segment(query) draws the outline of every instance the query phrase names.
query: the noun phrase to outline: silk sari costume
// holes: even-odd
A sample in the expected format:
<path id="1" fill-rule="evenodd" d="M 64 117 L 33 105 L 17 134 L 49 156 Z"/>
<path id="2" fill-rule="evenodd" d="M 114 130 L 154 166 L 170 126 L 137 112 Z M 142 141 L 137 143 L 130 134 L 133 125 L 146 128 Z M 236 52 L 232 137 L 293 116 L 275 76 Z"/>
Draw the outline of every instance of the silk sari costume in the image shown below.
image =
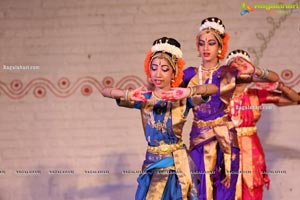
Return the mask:
<path id="1" fill-rule="evenodd" d="M 182 140 L 182 129 L 185 122 L 189 109 L 194 107 L 190 98 L 176 101 L 167 101 L 160 99 L 152 93 L 150 94 L 145 94 L 147 101 L 145 102 L 137 102 L 121 100 L 118 100 L 118 105 L 130 108 L 138 109 L 141 111 L 142 121 L 146 142 L 147 140 L 148 146 L 144 162 L 142 168 L 143 173 L 140 174 L 138 178 L 138 187 L 135 200 L 153 199 L 158 200 L 168 200 L 189 199 L 196 200 L 197 198 L 196 180 L 192 178 L 190 164 L 192 160 L 188 158 L 187 150 Z"/>
<path id="2" fill-rule="evenodd" d="M 266 172 L 266 164 L 264 152 L 257 133 L 256 123 L 261 118 L 262 104 L 265 103 L 277 103 L 277 97 L 271 98 L 274 94 L 264 89 L 248 89 L 249 84 L 240 94 L 234 93 L 233 97 L 230 103 L 230 110 L 229 114 L 233 121 L 238 135 L 238 141 L 240 149 L 240 165 L 236 193 L 236 200 L 261 200 L 263 197 L 263 186 L 266 185 L 269 189 L 270 181 L 268 175 Z M 233 51 L 228 54 L 226 62 L 227 64 L 232 59 L 238 56 L 250 62 L 250 55 L 246 51 L 238 49 Z"/>
<path id="3" fill-rule="evenodd" d="M 257 133 L 256 122 L 260 119 L 261 113 L 261 105 L 267 101 L 268 91 L 264 90 L 248 89 L 242 94 L 234 97 L 232 101 L 232 104 L 234 111 L 231 111 L 232 115 L 237 116 L 242 120 L 236 129 L 238 134 L 238 140 L 240 148 L 240 171 L 239 178 L 237 186 L 237 190 L 236 199 L 239 200 L 241 199 L 246 200 L 258 200 L 262 199 L 263 195 L 263 186 L 265 185 L 269 188 L 270 181 L 266 172 L 266 164 L 264 152 Z"/>
<path id="4" fill-rule="evenodd" d="M 138 178 L 138 186 L 135 198 L 137 200 L 185 200 L 189 199 L 194 200 L 198 199 L 197 190 L 191 173 L 192 167 L 192 159 L 189 159 L 187 150 L 182 140 L 182 131 L 188 112 L 193 106 L 192 100 L 189 98 L 173 101 L 163 100 L 155 94 L 155 89 L 161 89 L 153 83 L 154 87 L 151 93 L 141 94 L 145 97 L 145 101 L 129 101 L 124 98 L 118 101 L 118 105 L 141 110 L 142 123 L 146 141 L 148 145 L 144 162 L 142 168 L 142 172 Z M 146 56 L 144 64 L 144 69 L 149 82 L 152 80 L 150 70 L 155 71 L 151 68 L 152 60 L 157 58 L 167 60 L 173 70 L 174 78 L 170 86 L 176 88 L 182 79 L 184 63 L 179 42 L 172 38 L 163 37 L 154 41 L 153 46 Z"/>
<path id="5" fill-rule="evenodd" d="M 190 133 L 190 154 L 196 164 L 197 172 L 200 182 L 198 186 L 199 199 L 203 200 L 220 199 L 224 199 L 229 200 L 234 199 L 235 193 L 235 187 L 238 175 L 230 172 L 238 170 L 239 160 L 239 151 L 236 134 L 235 130 L 229 120 L 227 113 L 228 104 L 234 89 L 235 85 L 236 72 L 225 66 L 221 66 L 217 63 L 216 69 L 210 70 L 210 77 L 204 82 L 202 81 L 204 70 L 201 64 L 198 68 L 194 67 L 190 67 L 184 70 L 183 82 L 183 86 L 192 86 L 200 84 L 209 83 L 215 84 L 220 90 L 209 98 L 204 97 L 205 102 L 193 108 L 194 117 L 193 122 L 192 129 Z M 210 17 L 202 20 L 196 39 L 196 45 L 199 52 L 200 40 L 201 34 L 213 34 L 218 43 L 218 59 L 224 59 L 228 46 L 229 35 L 225 32 L 225 27 L 221 19 L 214 17 Z M 225 177 L 230 183 L 229 189 L 221 182 Z"/>
<path id="6" fill-rule="evenodd" d="M 230 173 L 230 171 L 234 172 L 238 171 L 239 165 L 239 150 L 237 142 L 236 133 L 232 123 L 229 120 L 227 114 L 227 108 L 234 86 L 230 85 L 231 79 L 235 77 L 235 73 L 224 73 L 226 66 L 221 66 L 213 72 L 211 82 L 218 86 L 219 90 L 216 94 L 212 95 L 210 99 L 206 99 L 207 102 L 201 104 L 193 108 L 194 120 L 190 134 L 190 154 L 194 161 L 195 162 L 200 182 L 198 186 L 199 199 L 234 199 L 235 193 L 235 188 L 238 175 L 237 173 Z M 198 68 L 192 67 L 188 67 L 184 72 L 183 80 L 185 85 L 190 86 L 199 84 Z M 227 176 L 230 176 L 230 187 L 226 188 L 221 182 L 226 176 L 225 167 L 227 171 Z M 207 79 L 205 83 L 207 83 L 211 80 Z"/>

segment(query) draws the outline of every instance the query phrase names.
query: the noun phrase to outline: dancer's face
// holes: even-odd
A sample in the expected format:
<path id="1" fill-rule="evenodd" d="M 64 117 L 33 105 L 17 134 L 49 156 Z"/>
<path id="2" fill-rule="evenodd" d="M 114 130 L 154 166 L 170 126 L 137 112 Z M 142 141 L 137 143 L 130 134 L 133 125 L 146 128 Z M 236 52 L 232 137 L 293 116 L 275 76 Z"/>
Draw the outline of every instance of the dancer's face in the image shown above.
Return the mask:
<path id="1" fill-rule="evenodd" d="M 165 90 L 169 90 L 171 86 L 171 82 L 174 77 L 174 73 L 172 68 L 170 64 L 166 59 L 162 58 L 156 58 L 154 59 L 153 59 L 150 65 L 150 73 L 151 79 L 156 88 L 162 89 Z"/>
<path id="2" fill-rule="evenodd" d="M 210 32 L 204 32 L 199 36 L 198 49 L 199 52 L 201 57 L 202 57 L 203 62 L 209 62 L 213 61 L 218 60 L 218 51 L 220 48 L 219 44 L 215 36 Z"/>

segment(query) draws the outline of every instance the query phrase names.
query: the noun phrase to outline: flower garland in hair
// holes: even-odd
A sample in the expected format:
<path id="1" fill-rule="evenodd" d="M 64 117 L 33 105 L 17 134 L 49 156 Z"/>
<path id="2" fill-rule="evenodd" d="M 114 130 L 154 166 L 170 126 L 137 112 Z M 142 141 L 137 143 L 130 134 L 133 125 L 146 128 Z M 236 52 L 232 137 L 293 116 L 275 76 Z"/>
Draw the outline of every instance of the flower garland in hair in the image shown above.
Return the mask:
<path id="1" fill-rule="evenodd" d="M 171 45 L 167 43 L 158 43 L 154 45 L 151 49 L 152 52 L 164 51 L 176 56 L 178 58 L 182 58 L 182 51 L 177 47 L 173 45 Z"/>
<path id="2" fill-rule="evenodd" d="M 219 57 L 220 60 L 223 60 L 225 58 L 228 48 L 229 35 L 225 32 L 224 34 L 224 38 L 222 40 L 223 46 L 222 51 Z"/>
<path id="3" fill-rule="evenodd" d="M 171 85 L 173 87 L 178 87 L 179 85 L 182 81 L 183 75 L 183 71 L 185 63 L 185 62 L 182 58 L 178 58 L 177 63 L 177 75 Z M 150 73 L 150 64 L 152 53 L 152 52 L 153 51 L 149 50 L 144 61 L 144 70 L 147 77 L 147 79 L 151 78 Z"/>
<path id="4" fill-rule="evenodd" d="M 219 32 L 219 34 L 224 34 L 225 29 L 224 26 L 221 25 L 215 22 L 206 21 L 205 23 L 200 26 L 199 30 L 201 33 L 201 31 L 206 29 L 210 30 L 208 29 L 213 29 Z"/>
<path id="5" fill-rule="evenodd" d="M 173 81 L 171 86 L 173 87 L 177 87 L 181 84 L 183 76 L 183 71 L 185 63 L 185 62 L 182 58 L 178 58 L 177 65 L 178 69 L 176 70 L 178 70 L 177 75 L 174 80 L 174 83 Z"/>
<path id="6" fill-rule="evenodd" d="M 146 57 L 144 61 L 144 71 L 148 79 L 150 78 L 150 64 L 152 53 L 152 52 L 150 49 L 147 53 Z"/>

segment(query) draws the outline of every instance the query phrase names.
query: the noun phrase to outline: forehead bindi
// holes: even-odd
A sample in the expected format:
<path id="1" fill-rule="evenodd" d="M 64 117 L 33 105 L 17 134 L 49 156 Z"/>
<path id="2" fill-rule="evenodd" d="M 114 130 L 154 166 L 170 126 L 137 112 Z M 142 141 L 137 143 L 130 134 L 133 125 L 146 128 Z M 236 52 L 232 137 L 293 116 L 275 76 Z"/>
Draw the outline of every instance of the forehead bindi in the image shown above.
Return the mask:
<path id="1" fill-rule="evenodd" d="M 210 41 L 216 41 L 216 40 L 215 36 L 211 33 L 204 33 L 206 34 L 202 34 L 200 37 L 201 42 L 202 41 L 207 41 L 205 42 Z"/>
<path id="2" fill-rule="evenodd" d="M 155 58 L 152 63 L 153 64 L 155 64 L 159 66 L 163 66 L 168 65 L 168 61 L 167 61 L 163 58 Z"/>

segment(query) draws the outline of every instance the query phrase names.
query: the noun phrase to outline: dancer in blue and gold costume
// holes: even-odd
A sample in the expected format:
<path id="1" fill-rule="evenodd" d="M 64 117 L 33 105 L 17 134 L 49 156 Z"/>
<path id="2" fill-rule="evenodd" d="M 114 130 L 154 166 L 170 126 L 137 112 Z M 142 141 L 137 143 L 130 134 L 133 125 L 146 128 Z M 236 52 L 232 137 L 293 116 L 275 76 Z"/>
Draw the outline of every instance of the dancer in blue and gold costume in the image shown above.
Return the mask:
<path id="1" fill-rule="evenodd" d="M 155 41 L 145 60 L 144 69 L 148 79 L 149 84 L 153 86 L 151 90 L 146 90 L 142 87 L 132 91 L 113 88 L 105 88 L 101 91 L 104 96 L 117 99 L 118 105 L 126 107 L 139 109 L 141 112 L 143 126 L 145 134 L 145 138 L 148 144 L 146 154 L 141 173 L 138 178 L 138 188 L 136 194 L 136 199 L 139 200 L 149 199 L 162 200 L 194 199 L 198 199 L 196 184 L 191 174 L 192 166 L 192 161 L 189 159 L 186 148 L 182 140 L 182 131 L 189 109 L 195 107 L 190 96 L 204 94 L 209 95 L 217 91 L 217 87 L 211 84 L 184 88 L 177 88 L 182 79 L 184 63 L 179 42 L 172 38 L 163 37 Z"/>

